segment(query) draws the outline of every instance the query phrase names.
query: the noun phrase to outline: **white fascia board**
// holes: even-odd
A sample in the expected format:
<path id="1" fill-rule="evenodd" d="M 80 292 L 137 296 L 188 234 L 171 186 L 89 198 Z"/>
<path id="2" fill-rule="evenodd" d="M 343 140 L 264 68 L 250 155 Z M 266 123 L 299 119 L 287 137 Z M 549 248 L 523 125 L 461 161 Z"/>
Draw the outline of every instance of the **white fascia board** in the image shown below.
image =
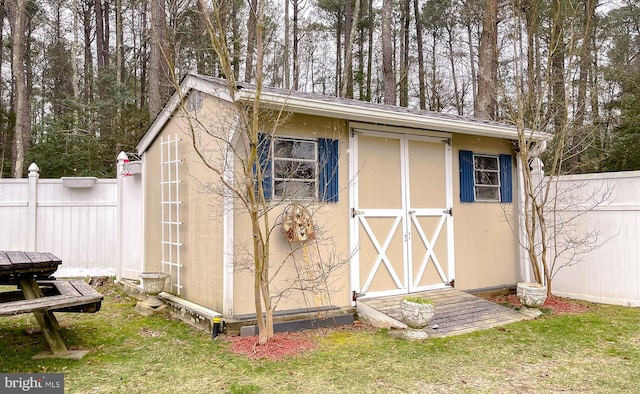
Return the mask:
<path id="1" fill-rule="evenodd" d="M 224 84 L 218 84 L 211 81 L 202 79 L 197 76 L 189 74 L 185 76 L 179 87 L 179 90 L 175 92 L 156 118 L 136 147 L 139 155 L 147 150 L 178 108 L 183 98 L 187 96 L 192 89 L 217 97 L 223 100 L 231 102 L 232 98 L 228 91 L 228 87 Z"/>
<path id="2" fill-rule="evenodd" d="M 434 117 L 412 113 L 397 112 L 379 108 L 361 107 L 292 96 L 285 96 L 262 91 L 261 96 L 261 103 L 265 105 L 286 110 L 291 112 L 330 117 L 369 123 L 382 124 L 428 130 L 449 132 L 459 134 L 466 134 L 490 137 L 512 139 L 518 139 L 518 129 L 506 125 L 477 123 L 470 121 Z M 245 101 L 252 100 L 255 94 L 253 90 L 240 90 L 236 99 Z M 549 133 L 536 132 L 531 135 L 531 140 L 549 140 L 553 137 Z"/>

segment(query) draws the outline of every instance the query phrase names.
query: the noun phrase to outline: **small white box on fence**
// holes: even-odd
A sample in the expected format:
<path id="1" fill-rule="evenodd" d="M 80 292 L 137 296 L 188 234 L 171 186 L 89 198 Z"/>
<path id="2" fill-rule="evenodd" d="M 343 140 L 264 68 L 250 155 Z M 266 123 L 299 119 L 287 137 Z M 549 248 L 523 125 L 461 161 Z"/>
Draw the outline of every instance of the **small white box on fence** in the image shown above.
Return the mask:
<path id="1" fill-rule="evenodd" d="M 98 178 L 92 177 L 62 177 L 63 187 L 68 188 L 93 188 Z"/>
<path id="2" fill-rule="evenodd" d="M 131 175 L 141 174 L 142 172 L 142 162 L 140 161 L 133 161 L 126 163 L 126 171 Z"/>

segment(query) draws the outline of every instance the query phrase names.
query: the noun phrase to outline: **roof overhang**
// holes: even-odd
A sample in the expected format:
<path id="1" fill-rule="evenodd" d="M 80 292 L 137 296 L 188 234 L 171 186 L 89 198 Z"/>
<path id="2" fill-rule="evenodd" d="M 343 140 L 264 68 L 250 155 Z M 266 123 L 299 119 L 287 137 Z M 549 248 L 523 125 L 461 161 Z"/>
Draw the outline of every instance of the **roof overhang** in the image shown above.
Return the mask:
<path id="1" fill-rule="evenodd" d="M 272 89 L 265 89 L 260 92 L 260 102 L 263 107 L 295 113 L 320 116 L 381 125 L 405 127 L 409 128 L 517 140 L 520 131 L 515 127 L 500 123 L 443 114 L 435 114 L 424 111 L 412 111 L 402 108 L 341 99 L 321 99 L 298 93 Z M 192 88 L 230 102 L 232 97 L 224 80 L 188 74 L 180 84 L 180 91 L 175 93 L 142 138 L 136 148 L 142 154 L 151 144 Z M 254 102 L 257 90 L 251 85 L 242 84 L 235 94 L 235 100 L 247 103 Z M 526 139 L 536 141 L 549 141 L 553 138 L 550 133 L 529 131 Z"/>
<path id="2" fill-rule="evenodd" d="M 519 130 L 512 126 L 495 122 L 486 122 L 461 119 L 443 118 L 434 116 L 394 111 L 386 108 L 364 107 L 293 96 L 286 96 L 263 91 L 260 96 L 261 106 L 277 109 L 282 109 L 289 112 L 321 116 L 360 122 L 392 126 L 398 126 L 411 128 L 482 136 L 518 140 Z M 526 131 L 531 134 L 526 139 L 537 141 L 550 141 L 553 135 L 543 132 Z M 237 96 L 237 100 L 252 101 L 255 97 L 255 90 L 241 89 Z"/>

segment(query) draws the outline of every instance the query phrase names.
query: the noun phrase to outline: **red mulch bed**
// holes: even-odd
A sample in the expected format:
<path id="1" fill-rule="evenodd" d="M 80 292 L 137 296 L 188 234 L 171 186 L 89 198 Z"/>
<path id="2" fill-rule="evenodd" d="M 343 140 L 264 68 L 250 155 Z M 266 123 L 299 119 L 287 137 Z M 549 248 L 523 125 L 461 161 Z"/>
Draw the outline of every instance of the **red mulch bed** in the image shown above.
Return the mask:
<path id="1" fill-rule="evenodd" d="M 302 354 L 306 351 L 314 349 L 317 343 L 315 338 L 319 336 L 326 336 L 328 333 L 338 331 L 359 331 L 373 329 L 369 326 L 365 325 L 356 320 L 352 325 L 349 325 L 295 332 L 276 333 L 273 340 L 264 345 L 258 345 L 258 336 L 245 337 L 233 336 L 235 337 L 223 336 L 224 340 L 230 343 L 230 349 L 233 353 L 246 356 L 248 358 L 254 360 L 260 359 L 277 360 Z"/>
<path id="2" fill-rule="evenodd" d="M 263 358 L 270 360 L 278 360 L 300 354 L 315 347 L 315 341 L 308 332 L 295 332 L 293 333 L 276 333 L 273 339 L 264 345 L 258 345 L 258 336 L 244 337 L 227 337 L 224 339 L 230 343 L 230 348 L 233 353 L 243 355 L 254 360 Z"/>
<path id="3" fill-rule="evenodd" d="M 557 315 L 582 313 L 590 309 L 588 306 L 576 300 L 562 298 L 551 296 L 546 299 L 544 304 L 541 308 L 550 310 Z M 523 306 L 515 294 L 491 297 L 489 300 L 500 304 L 507 304 L 514 308 L 519 308 Z"/>

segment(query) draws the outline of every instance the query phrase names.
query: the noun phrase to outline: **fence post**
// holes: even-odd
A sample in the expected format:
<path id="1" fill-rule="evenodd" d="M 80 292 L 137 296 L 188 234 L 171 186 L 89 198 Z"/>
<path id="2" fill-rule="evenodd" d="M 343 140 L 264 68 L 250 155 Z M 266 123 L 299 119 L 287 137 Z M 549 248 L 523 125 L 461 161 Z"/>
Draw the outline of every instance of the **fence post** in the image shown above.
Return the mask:
<path id="1" fill-rule="evenodd" d="M 28 168 L 29 173 L 28 178 L 29 189 L 28 194 L 28 240 L 27 249 L 30 251 L 36 251 L 37 241 L 37 205 L 38 199 L 37 194 L 39 175 L 39 167 L 33 162 Z"/>
<path id="2" fill-rule="evenodd" d="M 116 280 L 122 280 L 123 260 L 123 243 L 124 213 L 124 189 L 123 174 L 126 170 L 126 164 L 129 160 L 127 154 L 122 150 L 117 157 L 117 194 L 116 227 L 117 231 L 116 238 Z"/>

